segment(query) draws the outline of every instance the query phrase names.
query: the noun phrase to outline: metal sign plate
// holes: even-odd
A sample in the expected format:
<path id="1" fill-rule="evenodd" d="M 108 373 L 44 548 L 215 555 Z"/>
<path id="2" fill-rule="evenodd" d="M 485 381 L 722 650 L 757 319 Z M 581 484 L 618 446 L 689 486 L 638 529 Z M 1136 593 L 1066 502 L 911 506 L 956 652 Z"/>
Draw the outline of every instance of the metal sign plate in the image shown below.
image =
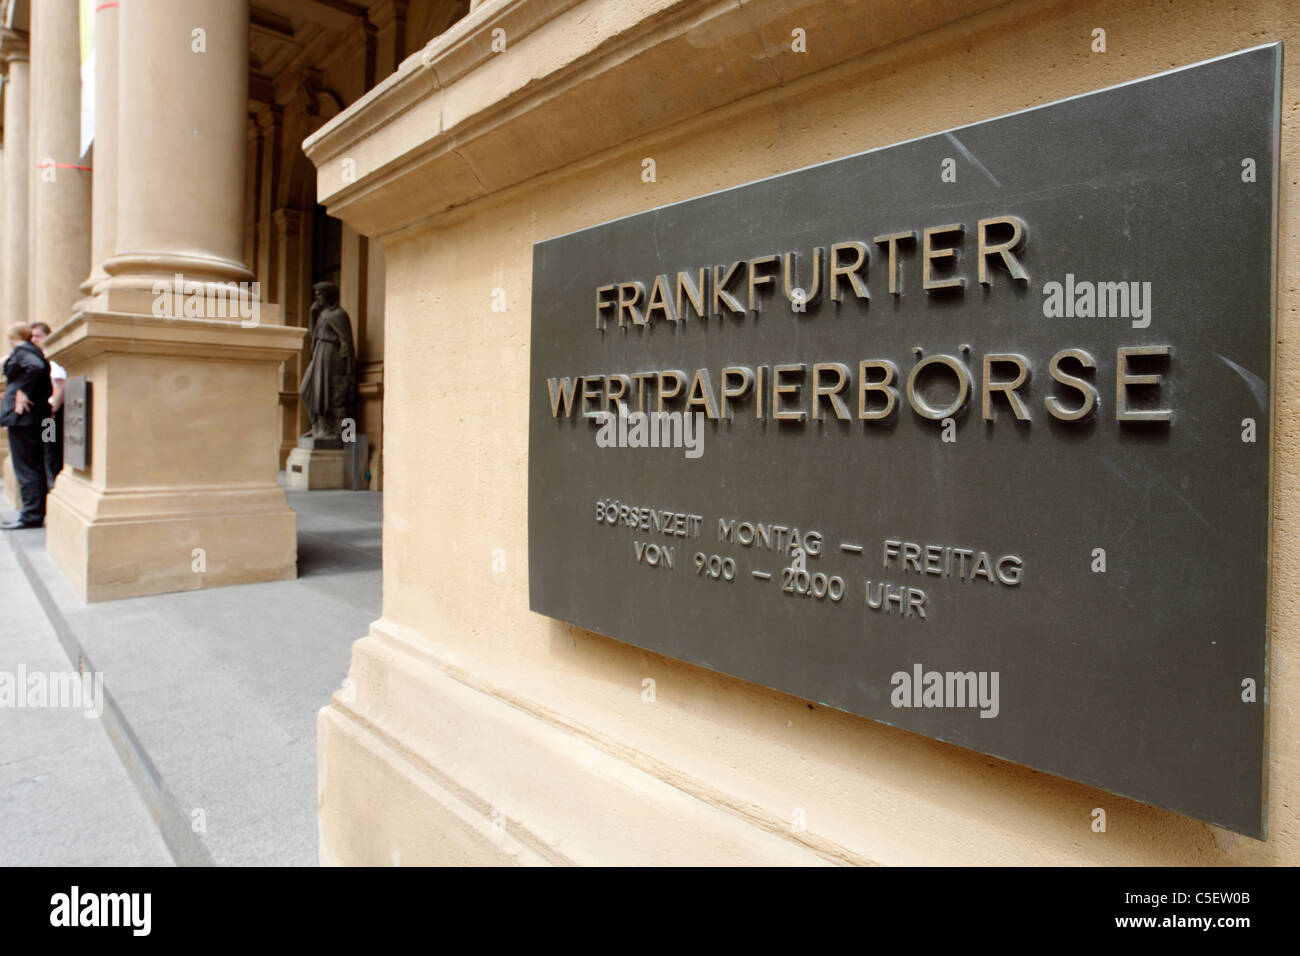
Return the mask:
<path id="1" fill-rule="evenodd" d="M 66 379 L 64 398 L 64 464 L 71 468 L 84 471 L 90 467 L 90 454 L 91 386 L 84 375 Z"/>
<path id="2" fill-rule="evenodd" d="M 1262 837 L 1264 832 L 1266 639 L 1269 550 L 1274 259 L 1281 47 L 1270 45 L 1020 113 L 838 160 L 546 240 L 534 246 L 530 394 L 529 575 L 532 610 L 685 661 Z"/>

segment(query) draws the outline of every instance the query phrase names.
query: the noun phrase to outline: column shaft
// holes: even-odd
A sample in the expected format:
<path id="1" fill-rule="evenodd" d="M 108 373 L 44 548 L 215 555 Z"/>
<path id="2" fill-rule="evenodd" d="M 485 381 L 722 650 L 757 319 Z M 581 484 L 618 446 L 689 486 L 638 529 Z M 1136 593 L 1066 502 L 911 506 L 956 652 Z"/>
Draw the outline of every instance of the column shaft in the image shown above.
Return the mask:
<path id="1" fill-rule="evenodd" d="M 119 7 L 114 4 L 101 4 L 96 8 L 94 26 L 95 89 L 95 122 L 93 158 L 92 238 L 90 274 L 82 286 L 83 292 L 90 293 L 107 277 L 102 264 L 115 253 L 117 194 L 117 184 L 119 45 Z"/>
<path id="2" fill-rule="evenodd" d="M 148 291 L 158 279 L 169 281 L 179 272 L 187 282 L 251 281 L 254 277 L 243 262 L 244 244 L 243 218 L 248 81 L 248 0 L 132 0 L 120 8 L 120 64 L 116 254 L 103 264 L 110 277 L 102 286 L 109 295 L 108 308 L 120 307 L 111 301 L 116 290 Z M 119 303 L 147 313 L 148 308 L 127 296 Z"/>
<path id="3" fill-rule="evenodd" d="M 70 319 L 79 296 L 79 286 L 89 270 L 90 238 L 91 174 L 80 152 L 80 56 L 78 0 L 47 0 L 32 5 L 32 72 L 30 136 L 32 182 L 30 196 L 31 295 L 29 321 L 43 321 L 56 329 Z"/>
<path id="4" fill-rule="evenodd" d="M 4 97 L 4 181 L 5 193 L 3 250 L 0 265 L 3 269 L 5 294 L 2 306 L 5 325 L 28 321 L 28 199 L 31 168 L 28 133 L 30 76 L 26 42 L 6 30 L 3 40 L 3 63 L 7 79 Z"/>

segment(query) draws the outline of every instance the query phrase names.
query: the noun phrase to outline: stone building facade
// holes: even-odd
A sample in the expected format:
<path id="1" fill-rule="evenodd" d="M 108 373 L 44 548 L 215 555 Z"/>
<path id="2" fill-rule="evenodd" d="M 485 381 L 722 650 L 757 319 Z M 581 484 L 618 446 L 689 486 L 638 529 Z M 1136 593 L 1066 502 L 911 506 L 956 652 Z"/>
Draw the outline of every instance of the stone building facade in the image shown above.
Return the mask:
<path id="1" fill-rule="evenodd" d="M 1053 0 L 825 3 L 812 0 L 505 0 L 484 5 L 404 62 L 363 101 L 330 120 L 306 142 L 326 208 L 384 249 L 387 275 L 384 615 L 354 647 L 349 684 L 319 717 L 321 859 L 326 862 L 616 863 L 1293 864 L 1299 860 L 1296 667 L 1300 626 L 1294 601 L 1300 490 L 1293 450 L 1296 423 L 1297 191 L 1292 174 L 1300 144 L 1288 111 L 1300 98 L 1300 73 L 1284 71 L 1277 296 L 1277 374 L 1269 714 L 1269 840 L 1260 842 L 1172 813 L 647 652 L 530 612 L 527 559 L 528 417 L 529 365 L 533 243 L 694 196 L 1073 96 L 1275 40 L 1294 47 L 1300 25 L 1293 3 L 1275 0 L 1236 4 Z M 1097 807 L 1108 811 L 1107 832 L 1092 829 Z M 1105 30 L 1106 52 L 1094 52 L 1095 29 Z M 642 697 L 645 679 L 656 682 L 653 704 Z"/>
<path id="2" fill-rule="evenodd" d="M 320 861 L 333 864 L 566 863 L 645 864 L 1294 864 L 1300 861 L 1299 607 L 1300 477 L 1296 459 L 1300 196 L 1295 180 L 1300 73 L 1284 73 L 1278 271 L 1269 710 L 1269 840 L 1255 841 L 1195 820 L 661 656 L 529 612 L 526 529 L 532 243 L 683 199 L 1113 85 L 1269 41 L 1300 42 L 1300 19 L 1291 0 L 1185 0 L 940 0 L 936 2 L 796 0 L 253 0 L 131 0 L 98 4 L 97 27 L 118 42 L 104 46 L 93 163 L 77 154 L 76 0 L 4 3 L 4 317 L 51 322 L 51 356 L 96 386 L 90 471 L 60 476 L 50 505 L 48 548 L 88 600 L 292 576 L 294 522 L 275 477 L 304 424 L 296 393 L 311 281 L 337 280 L 362 353 L 360 429 L 371 437 L 371 486 L 385 490 L 383 615 L 354 646 L 348 681 L 318 715 Z M 261 322 L 154 317 L 152 288 L 181 272 L 211 309 L 219 282 L 260 282 Z M 40 181 L 40 163 L 53 157 L 59 188 Z M 196 580 L 191 554 L 202 548 L 208 570 Z M 206 30 L 206 54 L 190 52 L 197 27 Z M 1092 829 L 1096 807 L 1108 811 L 1108 832 Z M 645 678 L 658 688 L 653 707 L 641 695 Z"/>
<path id="3" fill-rule="evenodd" d="M 294 519 L 275 480 L 307 422 L 298 391 L 313 281 L 334 281 L 352 321 L 359 360 L 354 429 L 368 438 L 369 459 L 361 464 L 364 487 L 383 488 L 384 260 L 378 245 L 327 214 L 316 201 L 314 171 L 300 144 L 324 122 L 364 96 L 407 55 L 469 11 L 469 0 L 184 0 L 6 1 L 3 5 L 4 257 L 0 267 L 5 323 L 45 321 L 56 331 L 46 344 L 50 357 L 93 384 L 89 469 L 64 471 L 49 499 L 49 548 L 84 597 L 93 600 L 292 576 L 295 572 Z M 84 157 L 81 150 L 81 17 L 94 23 L 94 142 Z M 17 493 L 8 464 L 6 491 Z"/>

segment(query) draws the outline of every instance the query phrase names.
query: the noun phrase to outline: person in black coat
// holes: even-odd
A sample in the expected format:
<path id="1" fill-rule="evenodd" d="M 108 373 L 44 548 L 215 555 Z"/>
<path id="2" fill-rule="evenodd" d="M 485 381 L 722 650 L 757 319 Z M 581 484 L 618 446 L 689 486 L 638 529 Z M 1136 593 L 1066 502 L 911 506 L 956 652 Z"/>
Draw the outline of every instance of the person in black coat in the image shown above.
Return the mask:
<path id="1" fill-rule="evenodd" d="M 50 429 L 43 428 L 42 433 L 47 481 L 47 493 L 53 491 L 56 478 L 62 469 L 63 463 L 63 402 L 67 376 L 66 371 L 55 361 L 49 359 L 53 390 L 50 404 L 53 423 L 52 435 Z M 51 327 L 42 321 L 30 324 L 31 342 L 44 353 L 44 341 L 51 333 Z"/>
<path id="2" fill-rule="evenodd" d="M 30 329 L 25 324 L 16 324 L 9 327 L 8 335 L 12 350 L 3 363 L 3 371 L 7 384 L 0 410 L 0 425 L 8 429 L 10 451 L 22 501 L 22 509 L 17 521 L 0 525 L 4 529 L 39 527 L 44 523 L 47 488 L 42 430 L 50 415 L 50 399 L 52 392 L 49 363 L 39 348 L 31 343 Z"/>

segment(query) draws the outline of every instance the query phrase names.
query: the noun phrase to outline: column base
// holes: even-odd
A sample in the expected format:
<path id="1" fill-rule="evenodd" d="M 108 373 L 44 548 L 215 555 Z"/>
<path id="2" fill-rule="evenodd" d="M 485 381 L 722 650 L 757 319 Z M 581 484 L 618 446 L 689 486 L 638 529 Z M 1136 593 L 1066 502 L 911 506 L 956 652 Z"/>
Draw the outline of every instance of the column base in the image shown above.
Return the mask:
<path id="1" fill-rule="evenodd" d="M 311 449 L 298 446 L 289 453 L 286 465 L 286 486 L 292 490 L 336 490 L 348 487 L 345 471 L 346 452 L 341 449 Z"/>
<path id="2" fill-rule="evenodd" d="M 74 473 L 65 470 L 47 501 L 46 549 L 84 601 L 93 602 L 203 588 L 295 578 L 297 572 L 296 519 L 277 484 L 258 488 L 215 486 L 184 490 L 113 493 L 97 489 Z"/>
<path id="3" fill-rule="evenodd" d="M 97 284 L 91 294 L 76 305 L 76 312 L 129 314 L 160 319 L 184 319 L 237 322 L 243 328 L 283 324 L 283 313 L 280 305 L 261 301 L 260 283 L 230 280 L 194 279 L 189 274 L 178 272 L 152 281 L 136 276 L 112 276 Z"/>

